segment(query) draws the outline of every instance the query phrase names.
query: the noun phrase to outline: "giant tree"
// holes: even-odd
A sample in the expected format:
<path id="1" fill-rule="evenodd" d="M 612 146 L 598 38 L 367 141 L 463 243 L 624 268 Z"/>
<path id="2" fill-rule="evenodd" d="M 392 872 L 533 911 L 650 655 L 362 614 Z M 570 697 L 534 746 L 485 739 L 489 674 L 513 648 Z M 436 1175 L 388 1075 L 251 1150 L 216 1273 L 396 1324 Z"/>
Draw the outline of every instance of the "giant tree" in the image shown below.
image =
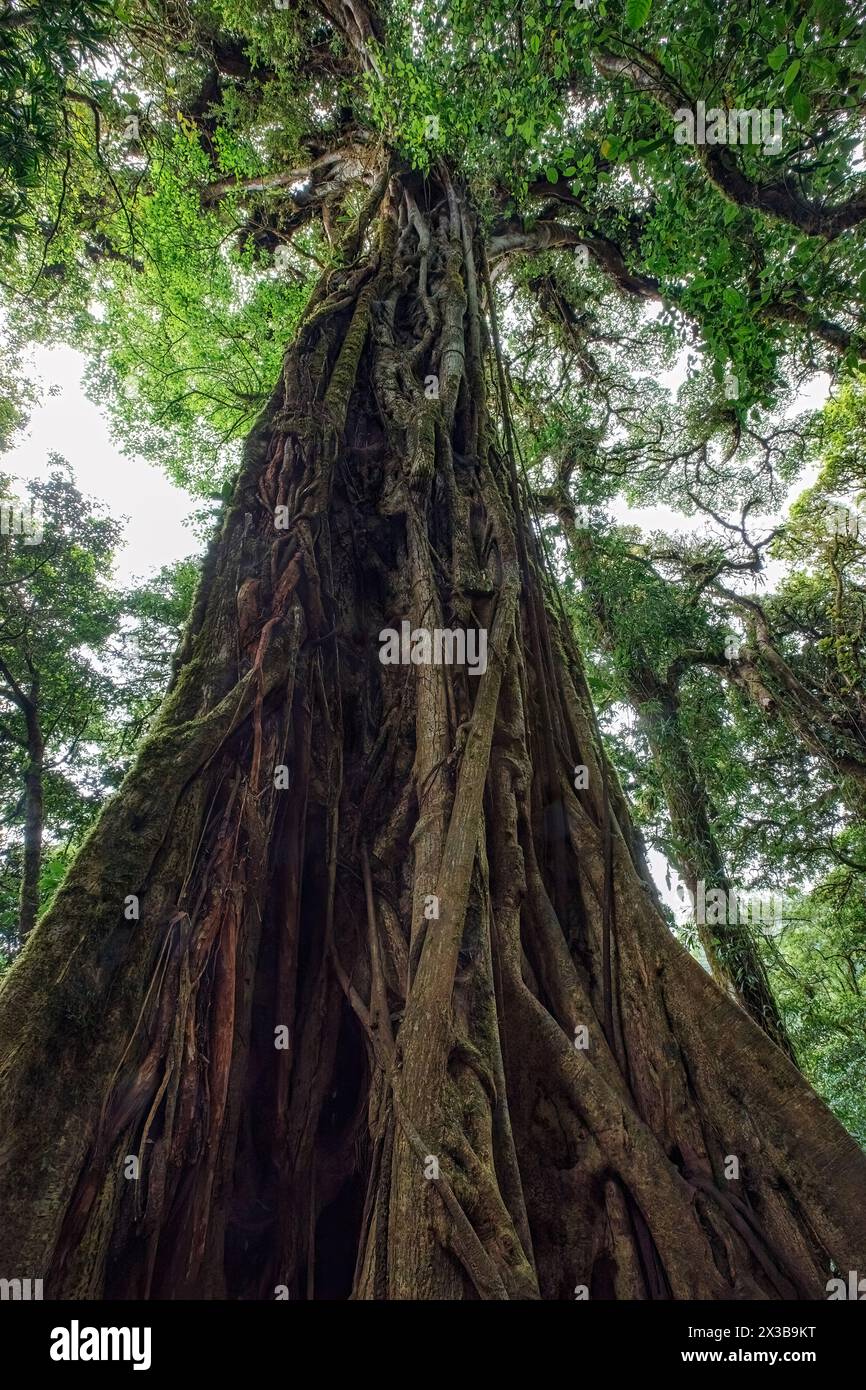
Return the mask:
<path id="1" fill-rule="evenodd" d="M 500 317 L 514 259 L 582 243 L 618 294 L 659 294 L 660 279 L 713 340 L 737 327 L 738 366 L 753 375 L 741 410 L 771 394 L 775 348 L 811 328 L 815 305 L 784 293 L 791 282 L 845 315 L 851 304 L 825 264 L 822 238 L 838 236 L 856 261 L 863 197 L 834 193 L 852 115 L 821 68 L 793 94 L 814 92 L 823 154 L 810 197 L 792 194 L 756 152 L 688 160 L 673 143 L 660 57 L 635 69 L 634 43 L 585 11 L 491 5 L 373 11 L 359 0 L 268 10 L 242 2 L 138 13 L 128 33 L 138 80 L 177 95 L 183 159 L 142 120 L 123 174 L 95 155 L 93 188 L 71 191 L 85 251 L 67 229 L 54 302 L 94 264 L 109 284 L 162 286 L 162 326 L 181 355 L 201 306 L 247 369 L 228 385 L 217 356 L 186 359 L 187 386 L 150 406 L 150 424 L 181 423 L 190 392 L 211 403 L 216 434 L 254 406 L 261 354 L 274 355 L 259 297 L 227 324 L 217 302 L 226 236 L 240 234 L 247 269 L 283 244 L 290 273 L 313 256 L 322 269 L 245 449 L 222 527 L 209 552 L 169 693 L 133 769 L 98 821 L 0 995 L 2 1264 L 44 1275 L 55 1296 L 421 1298 L 627 1298 L 822 1297 L 831 1266 L 856 1268 L 866 1251 L 863 1156 L 785 1056 L 675 941 L 660 910 L 623 795 L 602 748 L 587 685 L 521 476 Z M 688 43 L 671 58 L 684 17 L 664 12 L 646 43 L 698 86 L 737 54 L 744 98 L 766 87 L 767 18 L 694 6 L 710 56 L 698 72 Z M 723 265 L 685 296 L 679 267 L 694 215 L 706 216 L 730 253 L 730 210 L 753 239 L 750 294 L 721 295 Z M 410 628 L 486 631 L 486 669 L 380 661 L 380 633 Z M 191 244 L 213 231 L 215 290 L 193 305 L 152 253 L 172 196 Z M 630 159 L 646 153 L 652 193 L 630 214 L 606 123 L 624 133 Z M 667 253 L 653 237 L 676 233 L 665 192 L 668 177 L 685 211 L 685 240 Z M 857 64 L 859 34 L 846 20 L 832 37 L 837 60 Z M 797 32 L 819 51 L 833 24 L 833 7 Z M 809 277 L 790 260 L 812 236 L 819 240 Z M 136 347 L 138 376 L 160 375 L 142 339 Z M 112 328 L 136 291 L 103 318 L 109 370 Z"/>

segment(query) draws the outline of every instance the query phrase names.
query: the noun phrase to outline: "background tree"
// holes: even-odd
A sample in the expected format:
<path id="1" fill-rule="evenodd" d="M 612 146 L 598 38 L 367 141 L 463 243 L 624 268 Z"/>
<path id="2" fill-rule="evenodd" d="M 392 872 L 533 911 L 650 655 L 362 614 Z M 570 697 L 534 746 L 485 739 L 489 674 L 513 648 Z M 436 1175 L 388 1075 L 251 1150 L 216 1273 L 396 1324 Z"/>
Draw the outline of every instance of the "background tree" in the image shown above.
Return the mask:
<path id="1" fill-rule="evenodd" d="M 32 921 L 52 897 L 106 796 L 120 784 L 137 746 L 159 706 L 190 606 L 198 567 L 192 560 L 165 567 L 150 581 L 117 594 L 112 583 L 113 548 L 120 531 L 58 471 L 50 488 L 31 487 L 37 505 L 50 507 L 43 543 L 24 551 L 20 537 L 4 537 L 3 575 L 5 619 L 0 637 L 0 657 L 10 670 L 26 670 L 23 709 L 10 687 L 3 726 L 6 749 L 0 817 L 4 836 L 0 873 L 0 925 L 5 963 L 15 956 L 23 943 L 21 904 L 26 896 Z M 38 728 L 43 746 L 42 761 L 29 759 L 25 745 L 28 722 Z M 34 586 L 31 572 L 37 564 L 41 583 Z M 38 700 L 27 697 L 36 679 Z M 24 856 L 29 830 L 31 857 Z"/>
<path id="2" fill-rule="evenodd" d="M 637 714 L 655 766 L 657 784 L 665 803 L 669 831 L 663 847 L 682 876 L 695 909 L 697 933 L 711 971 L 721 987 L 730 989 L 774 1041 L 792 1054 L 785 1027 L 769 987 L 765 968 L 749 924 L 734 913 L 734 921 L 702 921 L 696 904 L 712 889 L 723 892 L 729 902 L 733 886 L 714 826 L 716 814 L 690 744 L 680 693 L 682 676 L 691 669 L 690 654 L 707 647 L 724 648 L 724 633 L 712 632 L 707 613 L 672 585 L 666 584 L 618 537 L 597 538 L 589 527 L 578 529 L 566 506 L 562 522 L 570 543 L 569 558 L 579 576 L 584 626 L 590 625 L 611 659 L 614 698 L 627 699 Z"/>
<path id="3" fill-rule="evenodd" d="M 715 856 L 731 865 L 738 883 L 788 896 L 796 883 L 811 885 L 787 911 L 782 932 L 761 928 L 750 944 L 781 991 L 791 1030 L 802 1038 L 807 1072 L 858 1134 L 863 1122 L 842 1078 L 857 1064 L 863 1040 L 856 1027 L 833 1038 L 840 1085 L 832 1085 L 819 1041 L 830 1029 L 827 998 L 860 988 L 856 950 L 847 975 L 831 975 L 816 994 L 801 946 L 811 938 L 818 956 L 837 956 L 827 903 L 843 908 L 849 931 L 863 933 L 862 805 L 857 774 L 860 683 L 850 678 L 860 658 L 862 552 L 856 475 L 838 468 L 840 453 L 850 454 L 850 434 L 833 427 L 841 412 L 853 432 L 852 395 L 846 392 L 813 422 L 820 476 L 791 509 L 790 520 L 752 542 L 743 524 L 714 517 L 712 536 L 655 537 L 648 547 L 634 530 L 609 533 L 597 515 L 579 526 L 570 497 L 573 487 L 539 496 L 540 506 L 558 513 L 569 542 L 568 579 L 585 651 L 601 643 L 591 681 L 618 765 L 648 840 L 680 868 L 706 844 L 706 817 L 684 836 L 677 828 L 698 790 L 709 816 Z M 769 665 L 737 626 L 754 611 L 755 600 L 728 587 L 754 574 L 760 583 L 766 565 L 777 570 L 777 588 L 759 596 L 759 613 L 776 662 Z M 669 758 L 671 741 L 680 755 L 680 778 L 672 805 L 670 768 L 662 775 L 660 750 Z M 641 715 L 633 728 L 621 717 L 624 699 Z M 658 699 L 647 701 L 647 686 L 668 694 L 664 712 Z M 818 717 L 803 706 L 814 699 Z"/>
<path id="4" fill-rule="evenodd" d="M 117 641 L 113 644 L 110 657 L 115 683 L 112 736 L 109 745 L 113 761 L 112 780 L 119 784 L 142 737 L 151 727 L 171 675 L 174 660 L 194 599 L 200 568 L 198 560 L 188 559 L 161 567 L 151 578 L 138 582 L 123 593 L 121 601 L 123 617 Z"/>
<path id="5" fill-rule="evenodd" d="M 7 0 L 0 12 L 0 231 L 0 240 L 13 243 L 25 229 L 34 209 L 29 194 L 39 186 L 40 172 L 45 162 L 56 155 L 58 143 L 66 144 L 70 134 L 65 114 L 65 83 L 86 55 L 96 55 L 109 36 L 115 6 L 111 0 L 39 0 L 38 5 Z M 46 251 L 54 232 L 46 228 Z"/>
<path id="6" fill-rule="evenodd" d="M 94 658 L 118 623 L 117 603 L 106 582 L 120 528 L 106 516 L 92 515 L 92 507 L 58 467 L 46 481 L 29 483 L 26 513 L 40 523 L 30 536 L 8 532 L 0 537 L 0 692 L 3 704 L 2 737 L 9 754 L 8 772 L 18 805 L 10 820 L 22 822 L 22 866 L 18 936 L 24 940 L 35 923 L 38 907 L 45 811 L 46 776 L 58 781 L 77 776 L 88 759 L 82 752 L 98 725 L 106 699 L 106 681 Z M 15 505 L 8 495 L 3 499 L 7 507 Z"/>

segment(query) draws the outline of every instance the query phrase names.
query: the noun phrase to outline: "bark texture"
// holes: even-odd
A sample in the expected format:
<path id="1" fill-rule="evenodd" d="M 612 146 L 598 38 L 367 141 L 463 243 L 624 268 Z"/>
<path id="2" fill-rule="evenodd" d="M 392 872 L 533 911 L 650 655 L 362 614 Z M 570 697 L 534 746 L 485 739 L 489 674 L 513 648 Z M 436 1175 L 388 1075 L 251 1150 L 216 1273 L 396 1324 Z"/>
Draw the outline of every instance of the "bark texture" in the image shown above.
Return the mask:
<path id="1" fill-rule="evenodd" d="M 39 907 L 44 815 L 43 806 L 45 749 L 39 710 L 39 681 L 34 678 L 26 706 L 23 711 L 26 725 L 27 751 L 24 791 L 24 821 L 23 856 L 19 919 L 19 935 L 23 941 L 35 925 Z"/>
<path id="2" fill-rule="evenodd" d="M 422 185 L 405 176 L 379 180 L 338 268 L 322 278 L 269 407 L 248 442 L 235 497 L 209 558 L 172 689 L 136 767 L 100 819 L 0 994 L 0 1271 L 45 1277 L 48 1296 L 269 1298 L 284 1285 L 292 1298 L 572 1298 L 578 1285 L 597 1298 L 822 1298 L 832 1269 L 866 1264 L 865 1159 L 788 1059 L 673 940 L 660 913 L 618 785 L 604 762 L 583 674 L 524 510 L 496 363 L 483 247 L 446 172 Z M 381 664 L 379 632 L 407 619 L 414 628 L 486 628 L 489 666 L 480 678 L 450 666 Z M 575 765 L 587 766 L 589 787 L 575 791 Z"/>

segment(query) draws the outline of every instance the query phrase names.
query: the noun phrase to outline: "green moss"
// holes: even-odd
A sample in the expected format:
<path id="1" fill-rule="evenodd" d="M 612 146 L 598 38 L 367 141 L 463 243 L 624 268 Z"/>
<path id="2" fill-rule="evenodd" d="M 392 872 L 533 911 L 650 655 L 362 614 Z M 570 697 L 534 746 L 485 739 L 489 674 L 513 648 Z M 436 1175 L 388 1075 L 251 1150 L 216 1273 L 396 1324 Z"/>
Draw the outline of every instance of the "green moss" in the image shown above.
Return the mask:
<path id="1" fill-rule="evenodd" d="M 358 297 L 350 324 L 345 336 L 325 394 L 325 409 L 335 431 L 341 434 L 345 424 L 349 402 L 357 375 L 358 367 L 369 327 L 369 313 L 377 282 L 372 282 L 366 286 Z"/>

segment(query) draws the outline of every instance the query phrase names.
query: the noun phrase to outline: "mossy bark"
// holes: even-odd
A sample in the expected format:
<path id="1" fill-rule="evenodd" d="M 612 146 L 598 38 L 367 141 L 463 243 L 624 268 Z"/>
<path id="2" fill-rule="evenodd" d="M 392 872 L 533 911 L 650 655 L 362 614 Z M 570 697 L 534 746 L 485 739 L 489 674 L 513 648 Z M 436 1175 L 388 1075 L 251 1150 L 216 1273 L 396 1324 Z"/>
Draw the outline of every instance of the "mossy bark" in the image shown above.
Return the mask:
<path id="1" fill-rule="evenodd" d="M 580 661 L 548 581 L 508 452 L 492 425 L 498 413 L 477 233 L 446 175 L 436 181 L 391 180 L 371 246 L 323 278 L 271 403 L 249 441 L 234 500 L 208 562 L 175 680 L 139 762 L 100 819 L 0 993 L 0 1271 L 43 1277 L 50 1296 L 268 1298 L 284 1285 L 293 1298 L 572 1298 L 577 1284 L 600 1298 L 821 1298 L 830 1271 L 866 1261 L 865 1159 L 789 1061 L 676 943 L 662 919 L 615 776 L 605 765 Z M 489 661 L 480 677 L 450 666 L 383 666 L 378 633 L 405 620 L 422 627 L 486 628 Z M 574 790 L 574 765 L 589 768 L 589 787 Z"/>
<path id="2" fill-rule="evenodd" d="M 23 712 L 26 726 L 26 748 L 27 758 L 24 788 L 24 823 L 22 873 L 18 930 L 23 941 L 34 927 L 38 913 L 44 821 L 44 769 L 45 747 L 40 714 L 40 690 L 38 678 L 34 678 Z"/>

